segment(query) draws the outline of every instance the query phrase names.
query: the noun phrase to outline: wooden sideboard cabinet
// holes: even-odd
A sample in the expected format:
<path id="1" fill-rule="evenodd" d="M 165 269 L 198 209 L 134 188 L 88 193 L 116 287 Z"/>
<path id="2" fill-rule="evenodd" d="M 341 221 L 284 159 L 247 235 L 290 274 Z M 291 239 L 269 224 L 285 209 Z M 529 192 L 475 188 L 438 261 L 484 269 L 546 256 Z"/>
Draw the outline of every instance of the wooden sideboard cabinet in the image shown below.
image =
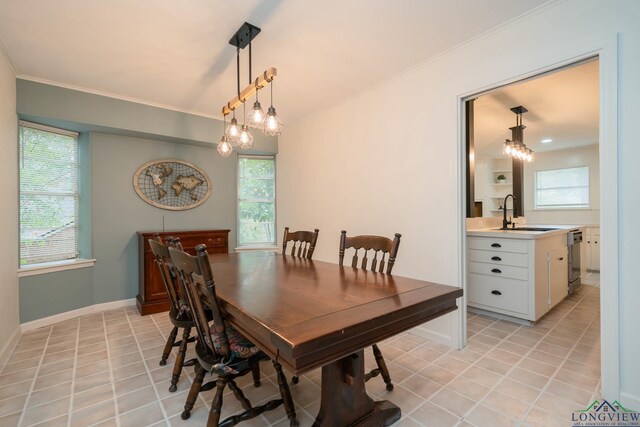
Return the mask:
<path id="1" fill-rule="evenodd" d="M 152 252 L 147 239 L 153 239 L 155 234 L 159 234 L 163 241 L 168 237 L 180 237 L 184 250 L 195 256 L 194 248 L 200 244 L 205 244 L 209 254 L 228 253 L 228 234 L 230 230 L 215 230 L 174 231 L 156 232 L 137 232 L 139 253 L 139 293 L 136 298 L 137 307 L 140 313 L 144 315 L 167 311 L 169 307 L 168 297 Z"/>

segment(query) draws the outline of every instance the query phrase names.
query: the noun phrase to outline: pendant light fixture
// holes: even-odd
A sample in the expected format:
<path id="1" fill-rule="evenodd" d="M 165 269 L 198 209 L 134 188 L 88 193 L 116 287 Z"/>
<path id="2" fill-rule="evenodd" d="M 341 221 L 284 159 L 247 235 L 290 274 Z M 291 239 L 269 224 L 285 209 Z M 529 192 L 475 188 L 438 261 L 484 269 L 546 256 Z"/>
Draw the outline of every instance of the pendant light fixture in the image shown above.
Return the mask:
<path id="1" fill-rule="evenodd" d="M 273 80 L 277 75 L 277 70 L 273 67 L 266 70 L 254 80 L 252 76 L 252 40 L 260 33 L 261 29 L 251 24 L 245 22 L 228 42 L 237 48 L 237 95 L 222 108 L 223 118 L 230 114 L 234 114 L 229 126 L 225 128 L 225 133 L 218 145 L 218 153 L 224 157 L 228 157 L 233 150 L 233 145 L 237 145 L 241 149 L 249 149 L 253 146 L 254 138 L 249 129 L 254 128 L 263 130 L 265 134 L 273 136 L 279 135 L 282 131 L 283 125 L 273 105 Z M 240 92 L 240 50 L 244 48 L 249 45 L 249 85 Z M 267 85 L 271 83 L 271 104 L 266 115 L 258 99 L 258 91 Z M 240 126 L 236 118 L 236 110 L 242 103 L 243 108 L 244 123 Z M 246 102 L 255 92 L 256 98 L 250 111 L 246 115 Z"/>
<path id="2" fill-rule="evenodd" d="M 218 154 L 222 157 L 228 157 L 232 154 L 233 150 L 233 146 L 229 141 L 226 131 L 221 138 L 221 139 L 217 146 L 217 150 Z M 226 127 L 226 117 L 224 117 L 223 128 L 224 130 Z"/>
<path id="3" fill-rule="evenodd" d="M 271 96 L 271 104 L 269 108 L 265 119 L 264 120 L 264 132 L 271 136 L 275 136 L 280 135 L 284 126 L 276 112 L 275 108 L 273 106 L 273 81 L 270 82 Z"/>
<path id="4" fill-rule="evenodd" d="M 531 162 L 533 159 L 533 151 L 524 144 L 523 139 L 523 132 L 526 127 L 522 123 L 522 114 L 523 114 L 529 111 L 523 106 L 519 106 L 510 109 L 516 114 L 516 126 L 509 128 L 512 132 L 512 139 L 506 139 L 503 148 L 503 154 L 519 160 Z"/>
<path id="5" fill-rule="evenodd" d="M 247 125 L 243 124 L 241 127 L 240 133 L 237 141 L 239 148 L 244 149 L 250 149 L 253 145 L 254 140 L 252 134 L 251 134 Z M 245 108 L 246 111 L 246 105 Z"/>

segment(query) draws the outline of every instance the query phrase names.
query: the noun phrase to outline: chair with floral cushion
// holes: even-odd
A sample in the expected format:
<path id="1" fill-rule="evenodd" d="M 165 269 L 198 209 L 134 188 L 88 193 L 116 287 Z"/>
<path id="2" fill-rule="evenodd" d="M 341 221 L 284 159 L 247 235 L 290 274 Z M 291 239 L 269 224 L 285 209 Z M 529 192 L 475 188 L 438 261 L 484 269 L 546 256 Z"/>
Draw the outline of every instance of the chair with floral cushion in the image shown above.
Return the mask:
<path id="1" fill-rule="evenodd" d="M 283 403 L 291 426 L 298 426 L 296 414 L 289 388 L 281 366 L 277 361 L 272 361 L 276 373 L 282 399 L 271 400 L 254 408 L 236 383 L 234 379 L 255 371 L 260 361 L 270 358 L 239 332 L 225 322 L 225 318 L 216 295 L 215 285 L 207 251 L 205 245 L 197 245 L 195 257 L 175 248 L 169 248 L 169 252 L 179 279 L 182 283 L 186 291 L 198 336 L 195 347 L 197 360 L 195 367 L 195 376 L 186 401 L 182 419 L 188 419 L 200 391 L 211 390 L 214 386 L 216 390 L 211 406 L 207 426 L 231 426 L 243 421 L 251 419 L 266 411 L 274 410 Z M 220 422 L 223 393 L 227 385 L 244 408 L 244 413 L 231 416 Z M 203 385 L 204 378 L 207 373 L 215 374 L 215 380 Z M 206 315 L 206 307 L 211 310 L 214 324 L 210 325 Z"/>
<path id="2" fill-rule="evenodd" d="M 167 245 L 163 244 L 159 235 L 155 235 L 154 239 L 149 239 L 148 242 L 153 253 L 160 272 L 161 277 L 168 294 L 170 306 L 169 317 L 173 327 L 166 342 L 160 362 L 160 366 L 166 365 L 167 359 L 173 347 L 179 347 L 178 353 L 174 365 L 169 391 L 174 393 L 177 389 L 177 384 L 184 366 L 194 366 L 195 360 L 184 361 L 188 342 L 194 342 L 194 337 L 190 337 L 191 331 L 194 325 L 185 292 L 176 279 L 173 270 L 173 266 L 169 254 Z M 167 238 L 167 242 L 173 246 L 181 248 L 179 239 Z M 182 329 L 182 339 L 176 342 L 177 335 L 180 329 Z"/>

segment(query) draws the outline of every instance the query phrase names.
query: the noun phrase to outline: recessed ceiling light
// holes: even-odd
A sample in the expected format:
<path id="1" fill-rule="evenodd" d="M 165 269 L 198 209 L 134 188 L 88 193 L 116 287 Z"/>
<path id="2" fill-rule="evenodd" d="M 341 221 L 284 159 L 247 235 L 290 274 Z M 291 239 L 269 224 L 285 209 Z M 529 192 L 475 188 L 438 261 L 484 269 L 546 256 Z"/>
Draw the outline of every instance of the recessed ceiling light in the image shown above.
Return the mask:
<path id="1" fill-rule="evenodd" d="M 547 139 L 543 139 L 542 138 L 541 143 L 549 143 L 553 141 L 553 140 L 548 138 Z"/>

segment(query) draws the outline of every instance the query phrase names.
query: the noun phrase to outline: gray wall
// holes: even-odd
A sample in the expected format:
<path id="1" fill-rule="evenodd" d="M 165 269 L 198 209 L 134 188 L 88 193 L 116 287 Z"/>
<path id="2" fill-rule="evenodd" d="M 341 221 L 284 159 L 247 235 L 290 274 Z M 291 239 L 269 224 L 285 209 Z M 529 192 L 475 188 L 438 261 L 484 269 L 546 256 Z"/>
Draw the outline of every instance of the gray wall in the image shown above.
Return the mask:
<path id="1" fill-rule="evenodd" d="M 98 259 L 94 267 L 20 278 L 20 323 L 95 304 L 133 298 L 138 294 L 138 260 L 136 231 L 157 231 L 164 230 L 176 230 L 222 228 L 231 230 L 229 244 L 232 251 L 236 243 L 236 156 L 224 159 L 217 155 L 213 141 L 221 136 L 222 124 L 214 120 L 26 81 L 18 80 L 18 112 L 21 118 L 83 132 L 80 139 L 81 176 L 90 182 L 90 187 L 81 189 L 81 256 Z M 206 202 L 194 209 L 176 212 L 155 208 L 138 197 L 133 188 L 132 177 L 139 166 L 148 161 L 162 158 L 176 158 L 193 163 L 206 171 L 212 182 L 212 194 Z M 274 154 L 277 150 L 277 139 L 255 134 L 257 150 L 252 152 Z M 135 123 L 130 117 L 140 117 L 137 130 L 132 128 Z M 196 135 L 200 140 L 187 139 L 188 135 Z"/>

